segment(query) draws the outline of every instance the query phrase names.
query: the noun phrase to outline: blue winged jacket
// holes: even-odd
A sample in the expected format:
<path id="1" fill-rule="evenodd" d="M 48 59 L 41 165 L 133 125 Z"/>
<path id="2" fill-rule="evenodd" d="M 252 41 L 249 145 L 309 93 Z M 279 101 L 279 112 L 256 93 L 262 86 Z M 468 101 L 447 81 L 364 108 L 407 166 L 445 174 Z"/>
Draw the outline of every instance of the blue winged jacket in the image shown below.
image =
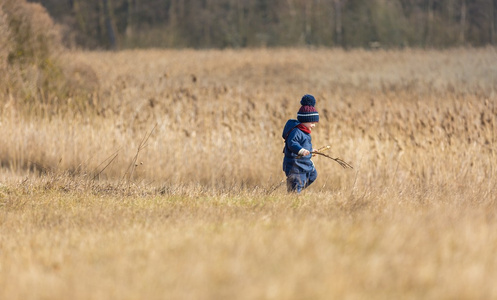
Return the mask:
<path id="1" fill-rule="evenodd" d="M 285 125 L 283 131 L 282 136 L 285 141 L 283 169 L 287 176 L 291 173 L 305 173 L 310 172 L 314 169 L 314 165 L 311 160 L 312 154 L 298 158 L 298 152 L 303 148 L 312 151 L 311 135 L 302 131 L 297 126 L 301 123 L 297 120 L 290 118 Z"/>

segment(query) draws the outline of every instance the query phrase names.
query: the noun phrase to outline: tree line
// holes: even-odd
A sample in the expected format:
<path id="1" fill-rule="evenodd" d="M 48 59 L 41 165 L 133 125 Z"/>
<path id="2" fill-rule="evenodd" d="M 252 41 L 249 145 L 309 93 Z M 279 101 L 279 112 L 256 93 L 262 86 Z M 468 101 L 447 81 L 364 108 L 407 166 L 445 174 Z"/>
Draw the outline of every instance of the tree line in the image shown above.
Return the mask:
<path id="1" fill-rule="evenodd" d="M 135 48 L 144 47 L 197 48 L 315 46 L 353 48 L 398 47 L 426 47 L 481 46 L 497 44 L 497 0 L 271 0 L 92 0 L 30 0 L 42 4 L 52 16 L 64 28 L 64 40 L 66 44 L 90 49 L 101 48 Z"/>

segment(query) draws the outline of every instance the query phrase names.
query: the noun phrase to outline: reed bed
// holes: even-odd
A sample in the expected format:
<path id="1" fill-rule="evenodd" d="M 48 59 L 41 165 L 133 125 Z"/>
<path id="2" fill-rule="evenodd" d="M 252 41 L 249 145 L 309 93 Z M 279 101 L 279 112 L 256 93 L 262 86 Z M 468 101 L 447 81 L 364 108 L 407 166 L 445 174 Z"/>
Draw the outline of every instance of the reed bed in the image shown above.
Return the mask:
<path id="1" fill-rule="evenodd" d="M 312 92 L 317 98 L 317 107 L 322 119 L 312 141 L 317 147 L 331 145 L 330 156 L 341 158 L 355 166 L 355 172 L 345 172 L 324 158 L 315 158 L 320 176 L 314 189 L 350 188 L 350 181 L 362 184 L 373 179 L 393 184 L 409 181 L 442 181 L 453 184 L 455 176 L 470 176 L 464 182 L 482 182 L 494 176 L 496 95 L 497 70 L 494 62 L 497 54 L 494 48 L 438 51 L 419 50 L 366 52 L 361 51 L 281 49 L 273 50 L 176 51 L 160 50 L 113 52 L 78 52 L 66 54 L 66 61 L 94 70 L 91 80 L 98 82 L 98 94 L 88 95 L 94 113 L 75 111 L 59 115 L 48 108 L 33 108 L 34 116 L 27 117 L 4 104 L 0 132 L 4 141 L 0 147 L 0 157 L 3 167 L 15 173 L 28 170 L 39 172 L 48 169 L 80 171 L 96 174 L 105 179 L 120 179 L 137 153 L 140 142 L 154 129 L 144 149 L 140 151 L 134 179 L 157 183 L 197 183 L 216 185 L 243 183 L 254 185 L 278 182 L 284 177 L 281 170 L 282 126 L 287 119 L 295 117 L 301 95 Z M 114 155 L 118 155 L 105 170 L 101 170 Z"/>

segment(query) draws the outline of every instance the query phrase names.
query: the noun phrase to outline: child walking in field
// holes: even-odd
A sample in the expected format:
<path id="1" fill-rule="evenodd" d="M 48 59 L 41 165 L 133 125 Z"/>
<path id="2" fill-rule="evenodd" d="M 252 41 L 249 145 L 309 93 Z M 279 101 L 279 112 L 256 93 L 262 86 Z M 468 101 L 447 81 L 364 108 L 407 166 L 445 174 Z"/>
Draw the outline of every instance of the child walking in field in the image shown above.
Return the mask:
<path id="1" fill-rule="evenodd" d="M 290 192 L 295 192 L 299 193 L 315 181 L 317 177 L 317 172 L 311 159 L 313 151 L 317 151 L 312 147 L 311 138 L 311 132 L 319 120 L 319 114 L 315 108 L 316 100 L 312 95 L 306 94 L 302 98 L 300 102 L 302 105 L 297 114 L 297 120 L 293 119 L 288 120 L 284 128 L 282 136 L 285 141 L 283 166 L 283 170 L 287 177 L 287 190 Z"/>

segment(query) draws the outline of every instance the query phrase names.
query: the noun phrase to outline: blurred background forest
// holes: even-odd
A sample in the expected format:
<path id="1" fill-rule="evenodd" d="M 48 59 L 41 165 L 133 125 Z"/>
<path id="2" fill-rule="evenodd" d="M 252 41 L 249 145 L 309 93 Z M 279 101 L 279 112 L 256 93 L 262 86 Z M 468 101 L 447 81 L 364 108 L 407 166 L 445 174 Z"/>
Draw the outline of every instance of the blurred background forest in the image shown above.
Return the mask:
<path id="1" fill-rule="evenodd" d="M 497 0 L 276 0 L 272 1 L 260 0 L 97 0 L 93 1 L 71 0 L 33 0 L 44 6 L 55 21 L 63 26 L 63 41 L 67 46 L 89 49 L 120 49 L 158 47 L 179 48 L 229 48 L 262 47 L 315 46 L 353 48 L 379 48 L 419 47 L 440 48 L 459 46 L 481 46 L 497 44 Z"/>

